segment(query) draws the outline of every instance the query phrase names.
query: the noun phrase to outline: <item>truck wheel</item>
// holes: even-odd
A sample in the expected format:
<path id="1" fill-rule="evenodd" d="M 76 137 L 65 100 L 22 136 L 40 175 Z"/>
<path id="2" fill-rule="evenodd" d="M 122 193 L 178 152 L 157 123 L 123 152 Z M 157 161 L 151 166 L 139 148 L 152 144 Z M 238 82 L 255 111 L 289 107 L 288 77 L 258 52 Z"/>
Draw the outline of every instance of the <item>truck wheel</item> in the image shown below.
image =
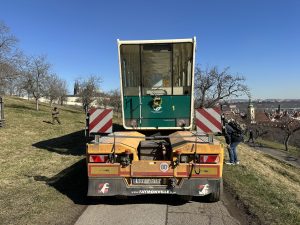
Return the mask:
<path id="1" fill-rule="evenodd" d="M 188 202 L 192 200 L 193 196 L 187 195 L 180 195 L 180 199 L 184 201 Z"/>
<path id="2" fill-rule="evenodd" d="M 215 190 L 210 194 L 208 196 L 208 202 L 216 202 L 220 201 L 222 190 L 223 192 L 223 184 L 222 179 L 218 185 L 217 185 Z"/>

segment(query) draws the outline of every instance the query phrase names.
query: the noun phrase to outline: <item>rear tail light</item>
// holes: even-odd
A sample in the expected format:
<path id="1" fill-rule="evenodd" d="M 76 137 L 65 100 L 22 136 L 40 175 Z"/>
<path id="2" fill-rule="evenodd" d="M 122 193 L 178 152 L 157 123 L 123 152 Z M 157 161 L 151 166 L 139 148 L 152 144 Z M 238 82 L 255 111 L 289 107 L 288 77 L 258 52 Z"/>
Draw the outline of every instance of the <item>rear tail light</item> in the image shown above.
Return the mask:
<path id="1" fill-rule="evenodd" d="M 89 162 L 100 163 L 104 163 L 108 162 L 109 158 L 109 156 L 107 155 L 90 155 L 89 158 Z"/>
<path id="2" fill-rule="evenodd" d="M 200 155 L 199 160 L 200 163 L 214 164 L 219 163 L 220 160 L 219 155 Z"/>

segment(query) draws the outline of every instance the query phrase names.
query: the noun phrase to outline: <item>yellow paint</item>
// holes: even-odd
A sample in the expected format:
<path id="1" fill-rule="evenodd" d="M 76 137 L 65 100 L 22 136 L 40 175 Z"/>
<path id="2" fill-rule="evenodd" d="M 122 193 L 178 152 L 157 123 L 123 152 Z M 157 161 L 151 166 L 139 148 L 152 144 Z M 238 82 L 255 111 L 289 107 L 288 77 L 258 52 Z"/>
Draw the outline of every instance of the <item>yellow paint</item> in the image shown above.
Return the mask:
<path id="1" fill-rule="evenodd" d="M 110 154 L 114 150 L 117 155 L 129 150 L 133 155 L 133 161 L 132 166 L 120 171 L 127 171 L 131 173 L 138 172 L 161 172 L 159 165 L 162 162 L 156 161 L 139 161 L 137 149 L 141 140 L 145 140 L 145 136 L 139 132 L 133 131 L 127 131 L 123 132 L 115 132 L 116 139 L 113 136 L 101 137 L 99 143 L 87 144 L 87 154 Z M 173 160 L 177 159 L 176 151 L 179 151 L 183 154 L 194 154 L 195 152 L 198 154 L 218 154 L 220 159 L 219 163 L 215 165 L 220 167 L 220 177 L 222 177 L 223 164 L 224 158 L 224 147 L 217 139 L 212 143 L 201 142 L 201 140 L 196 141 L 196 137 L 190 137 L 194 134 L 190 131 L 177 131 L 170 135 L 170 140 L 173 151 Z M 91 174 L 118 174 L 118 168 L 114 167 L 91 167 Z M 211 168 L 201 167 L 201 175 L 217 175 L 217 168 Z M 185 172 L 190 167 L 180 165 L 173 170 L 172 166 L 170 164 L 168 172 L 173 172 L 176 177 L 177 172 Z M 131 136 L 136 138 L 116 137 L 119 136 Z"/>
<path id="2" fill-rule="evenodd" d="M 179 131 L 172 133 L 170 136 L 170 140 L 172 147 L 173 153 L 174 155 L 173 160 L 176 160 L 177 158 L 176 152 L 178 151 L 182 154 L 194 154 L 195 152 L 198 154 L 218 154 L 220 159 L 219 163 L 214 165 L 216 165 L 220 166 L 220 177 L 222 177 L 223 164 L 224 158 L 224 147 L 218 140 L 214 139 L 213 143 L 206 143 L 204 142 L 200 139 L 196 139 L 196 137 L 192 137 L 193 133 L 194 132 L 188 131 Z M 176 168 L 175 172 L 182 172 L 177 169 Z"/>
<path id="3" fill-rule="evenodd" d="M 195 173 L 199 171 L 199 167 L 195 167 L 192 172 L 192 175 L 217 175 L 218 173 L 218 169 L 216 168 L 206 167 L 202 167 L 201 165 L 200 169 L 200 173 L 199 174 Z"/>
<path id="4" fill-rule="evenodd" d="M 97 166 L 93 166 L 91 167 L 90 168 L 90 174 L 93 175 L 101 174 L 104 175 L 113 175 L 118 174 L 118 167 L 108 167 L 100 166 L 102 167 Z"/>
<path id="5" fill-rule="evenodd" d="M 153 172 L 162 173 L 162 177 L 164 173 L 173 173 L 173 169 L 170 161 L 156 161 L 152 162 L 141 160 L 132 163 L 131 168 L 132 173 L 141 172 Z M 162 170 L 161 172 L 160 165 L 163 163 L 169 164 L 168 165 L 168 170 L 164 172 Z M 167 177 L 167 174 L 166 175 Z"/>
<path id="6" fill-rule="evenodd" d="M 120 176 L 126 177 L 130 176 L 130 174 L 131 166 L 126 166 L 128 167 L 120 167 Z"/>
<path id="7" fill-rule="evenodd" d="M 87 144 L 87 154 L 109 154 L 113 152 L 113 150 L 116 154 L 120 154 L 126 151 L 130 151 L 133 155 L 133 159 L 134 161 L 138 161 L 138 155 L 137 148 L 141 140 L 145 140 L 145 135 L 142 134 L 138 132 L 133 131 L 129 132 L 128 131 L 126 132 L 114 132 L 115 137 L 111 135 L 103 137 L 100 138 L 99 143 L 95 143 Z M 119 136 L 128 136 L 126 137 L 117 137 Z"/>

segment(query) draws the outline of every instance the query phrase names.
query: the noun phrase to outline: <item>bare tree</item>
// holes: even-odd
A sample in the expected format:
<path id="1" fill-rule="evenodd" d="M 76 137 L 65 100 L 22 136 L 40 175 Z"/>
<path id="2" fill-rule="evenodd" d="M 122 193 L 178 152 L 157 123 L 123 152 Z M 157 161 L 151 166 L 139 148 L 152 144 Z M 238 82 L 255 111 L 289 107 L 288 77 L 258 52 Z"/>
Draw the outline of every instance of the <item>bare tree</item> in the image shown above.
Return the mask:
<path id="1" fill-rule="evenodd" d="M 1 20 L 0 22 L 0 61 L 5 61 L 8 57 L 12 56 L 11 55 L 14 51 L 16 47 L 17 42 L 17 38 L 12 34 L 11 35 L 10 30 Z"/>
<path id="2" fill-rule="evenodd" d="M 0 62 L 0 92 L 4 93 L 8 89 L 10 93 L 12 90 L 12 88 L 14 77 L 15 79 L 18 73 L 13 65 L 8 62 Z"/>
<path id="3" fill-rule="evenodd" d="M 0 77 L 2 77 L 2 79 L 0 79 L 0 86 L 2 86 L 2 90 L 3 90 L 10 95 L 18 95 L 20 96 L 23 91 L 23 81 L 22 76 L 24 76 L 24 71 L 28 69 L 27 64 L 27 58 L 22 52 L 18 51 L 15 55 L 13 55 L 10 59 L 3 63 L 0 63 Z"/>
<path id="4" fill-rule="evenodd" d="M 201 70 L 199 66 L 195 68 L 195 97 L 196 107 L 212 107 L 216 105 L 220 100 L 224 100 L 232 97 L 236 97 L 240 96 L 244 94 L 248 94 L 249 96 L 249 91 L 248 87 L 244 84 L 245 78 L 241 76 L 236 75 L 232 75 L 229 71 L 229 67 L 225 68 L 221 73 L 216 66 L 211 68 L 206 68 L 205 70 Z"/>
<path id="5" fill-rule="evenodd" d="M 54 100 L 59 100 L 61 101 L 63 97 L 67 94 L 66 81 L 65 81 L 60 78 L 55 74 L 52 74 L 47 77 L 48 83 L 46 94 L 46 96 L 49 100 L 50 102 L 50 106 L 52 106 Z"/>
<path id="6" fill-rule="evenodd" d="M 271 121 L 262 125 L 266 127 L 271 127 L 279 129 L 283 131 L 285 136 L 283 140 L 283 144 L 285 145 L 285 150 L 288 151 L 289 149 L 289 141 L 293 134 L 300 130 L 300 121 L 295 118 L 287 113 L 287 111 L 286 111 L 283 113 L 279 112 L 272 114 L 268 114 L 268 116 L 270 120 Z"/>
<path id="7" fill-rule="evenodd" d="M 64 103 L 65 100 L 66 102 L 68 90 L 67 89 L 67 82 L 65 80 L 61 80 L 61 82 L 59 82 L 59 101 L 62 106 Z"/>
<path id="8" fill-rule="evenodd" d="M 121 100 L 120 91 L 119 89 L 115 89 L 111 91 L 110 92 L 110 105 L 113 107 L 115 114 L 116 112 L 118 119 L 120 115 L 121 104 Z"/>
<path id="9" fill-rule="evenodd" d="M 28 92 L 31 93 L 35 100 L 36 104 L 36 110 L 39 110 L 39 99 L 47 94 L 48 76 L 49 78 L 50 65 L 47 61 L 46 57 L 44 56 L 33 57 L 32 59 L 29 66 L 29 70 L 26 74 L 26 76 L 25 87 Z"/>
<path id="10" fill-rule="evenodd" d="M 106 92 L 102 92 L 104 93 L 100 93 L 99 97 L 97 99 L 97 104 L 101 107 L 105 108 L 106 109 L 109 105 L 110 107 L 110 93 Z"/>
<path id="11" fill-rule="evenodd" d="M 277 127 L 284 131 L 285 135 L 284 142 L 286 152 L 287 150 L 288 152 L 289 145 L 289 141 L 292 135 L 298 131 L 300 130 L 300 121 L 297 120 L 293 118 L 288 116 L 284 116 L 277 122 L 276 123 Z"/>
<path id="12" fill-rule="evenodd" d="M 4 92 L 7 87 L 8 84 L 11 84 L 11 80 L 14 79 L 17 74 L 17 72 L 14 65 L 14 59 L 17 54 L 18 56 L 18 52 L 16 47 L 17 41 L 16 37 L 12 34 L 10 33 L 10 29 L 2 22 L 0 20 L 0 92 Z M 11 86 L 9 89 L 11 90 Z"/>
<path id="13" fill-rule="evenodd" d="M 98 93 L 99 93 L 100 85 L 102 81 L 100 77 L 95 75 L 92 75 L 87 78 L 87 79 L 79 81 L 79 84 L 80 88 L 78 96 L 80 97 L 80 101 L 82 102 L 84 109 L 87 109 L 96 98 Z"/>

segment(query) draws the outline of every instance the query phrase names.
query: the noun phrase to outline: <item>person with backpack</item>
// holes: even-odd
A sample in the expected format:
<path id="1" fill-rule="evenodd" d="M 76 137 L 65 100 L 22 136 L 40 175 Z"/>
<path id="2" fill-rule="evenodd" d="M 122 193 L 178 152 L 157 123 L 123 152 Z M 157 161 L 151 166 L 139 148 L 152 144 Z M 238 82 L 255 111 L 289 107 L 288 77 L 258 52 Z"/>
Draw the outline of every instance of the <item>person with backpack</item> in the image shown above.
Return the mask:
<path id="1" fill-rule="evenodd" d="M 234 120 L 230 120 L 229 122 L 225 124 L 225 138 L 227 145 L 228 143 L 229 162 L 225 162 L 225 164 L 232 165 L 236 165 L 240 163 L 240 162 L 238 159 L 237 151 L 237 147 L 241 141 L 242 143 L 243 139 L 244 141 L 243 130 Z"/>

